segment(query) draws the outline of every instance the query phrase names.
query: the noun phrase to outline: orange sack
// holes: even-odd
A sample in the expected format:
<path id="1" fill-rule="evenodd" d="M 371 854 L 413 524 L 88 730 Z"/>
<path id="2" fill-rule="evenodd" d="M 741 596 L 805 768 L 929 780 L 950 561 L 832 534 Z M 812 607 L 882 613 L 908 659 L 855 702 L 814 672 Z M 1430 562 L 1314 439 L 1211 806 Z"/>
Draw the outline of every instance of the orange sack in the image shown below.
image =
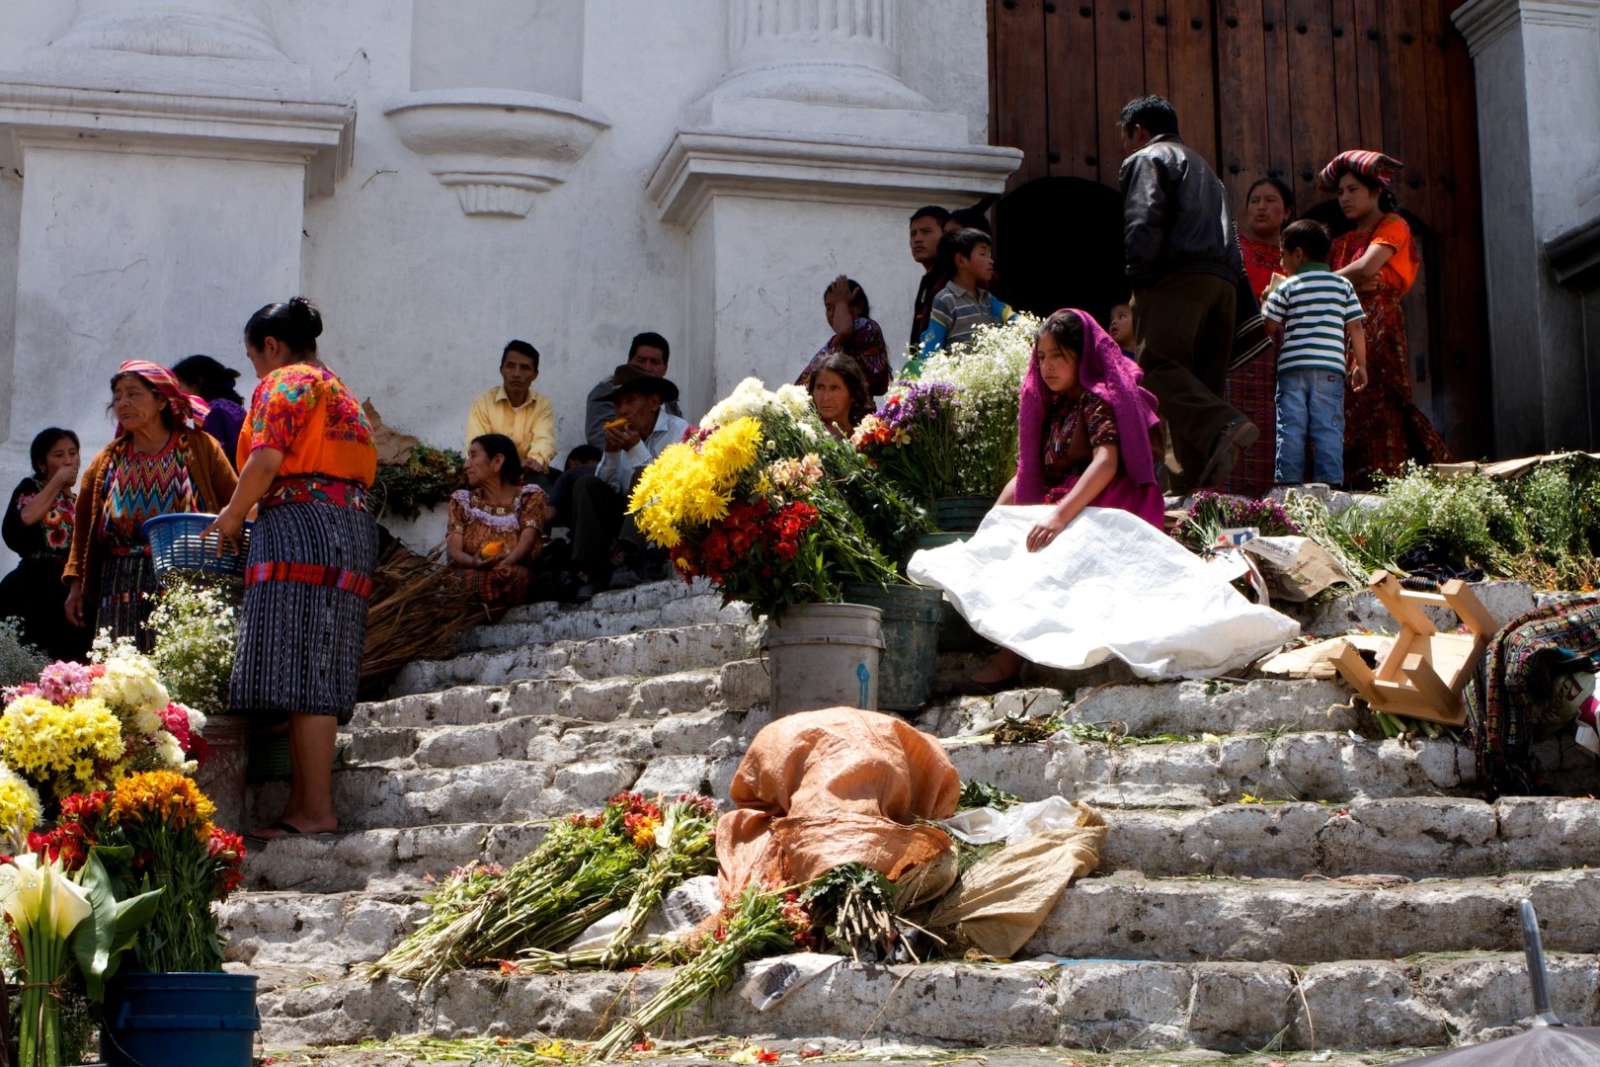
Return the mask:
<path id="1" fill-rule="evenodd" d="M 841 707 L 793 714 L 771 723 L 758 733 L 736 771 L 729 794 L 736 809 L 721 816 L 716 833 L 720 893 L 728 901 L 754 882 L 773 889 L 810 880 L 839 865 L 858 861 L 883 873 L 890 881 L 952 855 L 953 845 L 945 831 L 915 821 L 946 818 L 955 813 L 960 791 L 959 776 L 937 739 L 892 715 Z"/>

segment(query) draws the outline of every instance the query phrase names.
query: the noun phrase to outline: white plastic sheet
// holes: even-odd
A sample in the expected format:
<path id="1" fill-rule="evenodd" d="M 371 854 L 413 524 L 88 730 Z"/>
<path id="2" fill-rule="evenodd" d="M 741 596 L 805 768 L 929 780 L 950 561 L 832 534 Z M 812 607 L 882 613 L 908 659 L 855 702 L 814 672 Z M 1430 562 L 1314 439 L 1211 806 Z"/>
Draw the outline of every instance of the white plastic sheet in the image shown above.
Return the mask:
<path id="1" fill-rule="evenodd" d="M 990 807 L 967 809 L 939 822 L 945 829 L 969 844 L 980 845 L 998 842 L 1014 844 L 1043 831 L 1073 829 L 1083 824 L 1079 808 L 1063 796 L 1056 795 L 1042 800 L 1018 805 L 1003 811 Z"/>
<path id="2" fill-rule="evenodd" d="M 1136 516 L 1120 510 L 1088 508 L 1040 553 L 1028 553 L 1025 542 L 1029 530 L 1052 511 L 1048 506 L 994 507 L 970 541 L 917 552 L 907 567 L 913 581 L 941 588 L 977 633 L 1040 665 L 1062 669 L 1084 669 L 1118 656 L 1139 676 L 1152 679 L 1213 677 L 1243 667 L 1299 635 L 1298 623 L 1270 609 L 1253 605 L 1195 555 Z"/>

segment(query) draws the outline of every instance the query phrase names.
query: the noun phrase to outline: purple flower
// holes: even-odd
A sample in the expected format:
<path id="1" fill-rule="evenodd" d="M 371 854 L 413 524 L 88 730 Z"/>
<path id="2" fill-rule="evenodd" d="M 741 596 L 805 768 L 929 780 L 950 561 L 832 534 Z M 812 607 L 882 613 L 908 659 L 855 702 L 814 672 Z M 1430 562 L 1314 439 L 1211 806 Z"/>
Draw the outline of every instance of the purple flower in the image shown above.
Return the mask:
<path id="1" fill-rule="evenodd" d="M 913 384 L 903 395 L 890 398 L 879 413 L 879 419 L 894 430 L 909 429 L 917 425 L 937 423 L 950 410 L 955 393 L 955 387 L 946 383 Z"/>

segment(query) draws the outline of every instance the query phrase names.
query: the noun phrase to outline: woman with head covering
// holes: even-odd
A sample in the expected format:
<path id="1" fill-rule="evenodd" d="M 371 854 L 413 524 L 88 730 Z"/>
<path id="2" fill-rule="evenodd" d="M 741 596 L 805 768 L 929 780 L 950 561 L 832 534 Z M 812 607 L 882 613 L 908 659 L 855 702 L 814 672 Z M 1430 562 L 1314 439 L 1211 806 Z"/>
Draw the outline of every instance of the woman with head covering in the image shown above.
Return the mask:
<path id="1" fill-rule="evenodd" d="M 836 436 L 848 440 L 861 419 L 874 410 L 867 383 L 855 361 L 843 353 L 826 353 L 814 362 L 809 375 L 804 383 L 819 419 Z"/>
<path id="2" fill-rule="evenodd" d="M 1262 441 L 1244 452 L 1229 478 L 1228 490 L 1244 495 L 1259 496 L 1272 487 L 1276 420 L 1276 363 L 1270 342 L 1256 349 L 1253 357 L 1229 370 L 1226 399 L 1262 431 Z M 1264 176 L 1255 181 L 1247 191 L 1239 239 L 1250 295 L 1248 315 L 1241 309 L 1240 328 L 1251 318 L 1259 322 L 1257 306 L 1274 275 L 1283 273 L 1280 237 L 1284 225 L 1293 217 L 1293 194 L 1287 185 L 1276 177 Z"/>
<path id="3" fill-rule="evenodd" d="M 1087 507 L 1117 508 L 1139 516 L 1160 530 L 1164 519 L 1164 501 L 1158 486 L 1152 437 L 1159 424 L 1156 397 L 1142 386 L 1142 371 L 1086 312 L 1066 308 L 1053 313 L 1041 327 L 1021 390 L 1017 474 L 999 496 L 998 505 L 1053 504 L 1053 511 L 1029 531 L 1026 544 L 1031 553 L 1045 548 Z M 1021 656 L 1001 648 L 973 679 L 986 688 L 1012 680 L 1021 671 Z"/>
<path id="4" fill-rule="evenodd" d="M 158 589 L 142 525 L 145 520 L 162 514 L 216 512 L 231 500 L 237 481 L 233 467 L 215 440 L 199 429 L 209 409 L 204 401 L 187 393 L 168 369 L 140 359 L 123 362 L 110 382 L 117 427 L 116 439 L 96 456 L 84 474 L 76 508 L 71 549 L 62 577 L 69 584 L 65 610 L 70 623 L 97 631 L 108 628 L 115 637 L 133 637 L 146 651 L 154 638 L 143 626 L 153 606 L 151 598 Z"/>
<path id="5" fill-rule="evenodd" d="M 51 426 L 34 437 L 29 451 L 33 474 L 22 480 L 13 492 L 3 518 L 3 542 L 21 558 L 16 568 L 0 582 L 0 616 L 20 619 L 23 639 L 58 660 L 81 659 L 89 647 L 89 631 L 68 622 L 63 608 L 66 591 L 61 578 L 72 539 L 80 456 L 78 436 L 70 430 Z"/>
<path id="6" fill-rule="evenodd" d="M 1421 257 L 1406 221 L 1398 214 L 1391 182 L 1405 165 L 1379 152 L 1358 150 L 1341 153 L 1321 172 L 1321 185 L 1337 194 L 1340 210 L 1354 229 L 1334 240 L 1329 265 L 1354 284 L 1365 314 L 1368 386 L 1358 393 L 1347 386 L 1345 401 L 1346 428 L 1344 468 L 1348 486 L 1370 486 L 1374 475 L 1396 473 L 1410 458 L 1430 463 L 1448 461 L 1448 447 L 1426 416 L 1415 406 L 1402 300 L 1422 269 Z"/>
<path id="7" fill-rule="evenodd" d="M 234 453 L 244 419 L 243 399 L 234 386 L 240 374 L 207 355 L 190 355 L 173 366 L 172 371 L 189 392 L 202 398 L 209 404 L 210 410 L 204 421 L 203 428 L 216 439 L 228 456 L 237 463 Z"/>
<path id="8" fill-rule="evenodd" d="M 228 541 L 236 540 L 251 508 L 260 506 L 250 540 L 236 656 L 229 690 L 232 712 L 288 720 L 292 758 L 292 790 L 280 820 L 259 834 L 268 837 L 335 831 L 338 825 L 331 794 L 331 771 L 338 726 L 353 715 L 378 547 L 376 523 L 364 506 L 378 466 L 372 431 L 357 399 L 317 355 L 323 319 L 309 301 L 299 297 L 259 308 L 245 326 L 245 350 L 260 378 L 237 449 L 242 463 L 238 493 L 211 528 Z"/>
<path id="9" fill-rule="evenodd" d="M 532 579 L 531 565 L 544 547 L 543 533 L 548 514 L 547 498 L 539 485 L 523 484 L 523 470 L 516 444 L 504 434 L 484 434 L 473 439 L 467 453 L 464 472 L 468 487 L 454 492 L 449 499 L 446 554 L 468 597 L 490 608 L 508 608 L 525 602 Z"/>

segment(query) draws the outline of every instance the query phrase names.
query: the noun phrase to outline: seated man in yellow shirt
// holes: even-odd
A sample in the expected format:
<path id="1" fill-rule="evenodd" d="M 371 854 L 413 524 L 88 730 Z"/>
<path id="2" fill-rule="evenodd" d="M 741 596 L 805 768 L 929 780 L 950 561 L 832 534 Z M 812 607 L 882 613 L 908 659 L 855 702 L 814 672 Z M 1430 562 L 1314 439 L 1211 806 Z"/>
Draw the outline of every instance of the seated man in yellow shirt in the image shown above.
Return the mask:
<path id="1" fill-rule="evenodd" d="M 512 340 L 504 348 L 500 365 L 502 384 L 486 391 L 473 402 L 468 415 L 466 435 L 468 444 L 483 434 L 503 434 L 517 445 L 524 466 L 530 474 L 544 475 L 557 452 L 556 414 L 550 400 L 531 388 L 539 373 L 539 353 L 532 345 L 520 340 Z"/>

